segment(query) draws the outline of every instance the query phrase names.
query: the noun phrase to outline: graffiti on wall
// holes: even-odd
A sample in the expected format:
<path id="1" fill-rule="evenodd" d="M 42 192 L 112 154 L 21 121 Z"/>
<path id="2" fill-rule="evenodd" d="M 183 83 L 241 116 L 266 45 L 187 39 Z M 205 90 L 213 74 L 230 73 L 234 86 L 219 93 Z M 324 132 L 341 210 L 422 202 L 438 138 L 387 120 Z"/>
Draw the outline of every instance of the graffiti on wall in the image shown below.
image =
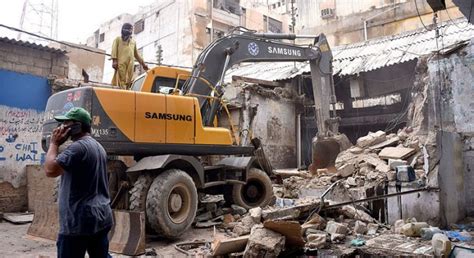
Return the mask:
<path id="1" fill-rule="evenodd" d="M 0 172 L 0 181 L 8 181 L 15 185 L 14 181 L 24 169 L 26 165 L 35 164 L 44 164 L 45 154 L 41 147 L 41 134 L 44 112 L 37 111 L 32 109 L 21 109 L 0 105 Z"/>

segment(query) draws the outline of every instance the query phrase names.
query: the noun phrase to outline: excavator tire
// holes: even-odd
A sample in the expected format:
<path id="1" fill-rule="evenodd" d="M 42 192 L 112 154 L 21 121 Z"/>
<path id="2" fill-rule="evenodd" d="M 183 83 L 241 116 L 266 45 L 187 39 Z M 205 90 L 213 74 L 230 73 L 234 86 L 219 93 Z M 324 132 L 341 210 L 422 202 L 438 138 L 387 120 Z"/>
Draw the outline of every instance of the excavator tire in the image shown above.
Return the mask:
<path id="1" fill-rule="evenodd" d="M 230 201 L 235 204 L 248 209 L 256 207 L 263 207 L 267 205 L 272 200 L 273 194 L 273 190 L 272 183 L 268 175 L 263 171 L 259 169 L 255 168 L 251 168 L 247 175 L 247 182 L 245 185 L 239 184 L 235 184 L 232 189 L 231 199 Z M 223 195 L 228 199 L 230 196 Z"/>
<path id="2" fill-rule="evenodd" d="M 138 177 L 129 193 L 130 196 L 129 201 L 129 209 L 133 211 L 145 211 L 147 194 L 150 187 L 153 181 L 153 177 L 148 173 L 144 173 Z"/>
<path id="3" fill-rule="evenodd" d="M 150 188 L 146 200 L 146 216 L 151 228 L 164 237 L 173 238 L 177 238 L 189 228 L 193 222 L 196 215 L 198 200 L 198 196 L 196 187 L 191 177 L 184 171 L 177 169 L 170 169 L 156 176 Z"/>

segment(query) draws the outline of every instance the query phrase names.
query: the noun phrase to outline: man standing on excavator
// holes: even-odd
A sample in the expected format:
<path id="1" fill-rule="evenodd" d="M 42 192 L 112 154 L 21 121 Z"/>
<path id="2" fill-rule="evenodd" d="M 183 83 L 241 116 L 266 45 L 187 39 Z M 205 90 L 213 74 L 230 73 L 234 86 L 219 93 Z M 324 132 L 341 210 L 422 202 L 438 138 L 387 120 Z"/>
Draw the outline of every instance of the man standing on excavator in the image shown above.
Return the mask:
<path id="1" fill-rule="evenodd" d="M 136 43 L 134 39 L 132 39 L 133 26 L 129 23 L 124 23 L 121 30 L 121 37 L 117 37 L 113 43 L 111 56 L 113 61 L 112 66 L 114 68 L 115 72 L 112 80 L 112 84 L 120 87 L 124 89 L 129 89 L 133 78 L 134 67 L 134 63 L 135 59 L 141 64 L 144 70 L 148 70 L 148 67 L 145 63 L 142 58 L 139 54 L 136 47 Z"/>

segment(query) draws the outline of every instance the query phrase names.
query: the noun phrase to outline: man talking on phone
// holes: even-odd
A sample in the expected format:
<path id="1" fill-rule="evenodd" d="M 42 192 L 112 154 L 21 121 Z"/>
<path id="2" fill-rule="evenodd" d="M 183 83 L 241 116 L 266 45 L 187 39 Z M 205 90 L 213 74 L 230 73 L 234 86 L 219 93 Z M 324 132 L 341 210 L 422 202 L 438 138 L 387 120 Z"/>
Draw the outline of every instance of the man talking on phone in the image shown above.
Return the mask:
<path id="1" fill-rule="evenodd" d="M 59 191 L 59 218 L 60 228 L 57 243 L 58 257 L 84 257 L 87 252 L 91 258 L 98 257 L 110 257 L 108 251 L 109 244 L 107 235 L 113 224 L 112 214 L 108 189 L 108 181 L 106 165 L 107 158 L 105 150 L 95 139 L 90 136 L 91 128 L 91 116 L 84 108 L 73 108 L 64 115 L 53 117 L 62 124 L 53 130 L 44 166 L 47 177 L 61 176 Z M 69 137 L 74 142 L 58 155 L 58 149 Z"/>

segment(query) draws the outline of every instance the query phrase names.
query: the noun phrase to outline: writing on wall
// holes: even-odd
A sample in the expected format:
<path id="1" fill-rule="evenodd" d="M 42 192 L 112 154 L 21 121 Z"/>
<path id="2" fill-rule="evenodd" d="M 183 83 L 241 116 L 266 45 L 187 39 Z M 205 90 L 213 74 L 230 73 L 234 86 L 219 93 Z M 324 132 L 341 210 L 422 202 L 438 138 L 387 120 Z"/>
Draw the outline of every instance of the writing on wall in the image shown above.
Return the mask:
<path id="1" fill-rule="evenodd" d="M 0 181 L 8 181 L 13 180 L 17 177 L 16 175 L 22 172 L 26 165 L 35 164 L 44 164 L 45 154 L 41 147 L 41 135 L 44 113 L 31 109 L 24 109 L 16 108 L 0 105 L 0 172 Z"/>

